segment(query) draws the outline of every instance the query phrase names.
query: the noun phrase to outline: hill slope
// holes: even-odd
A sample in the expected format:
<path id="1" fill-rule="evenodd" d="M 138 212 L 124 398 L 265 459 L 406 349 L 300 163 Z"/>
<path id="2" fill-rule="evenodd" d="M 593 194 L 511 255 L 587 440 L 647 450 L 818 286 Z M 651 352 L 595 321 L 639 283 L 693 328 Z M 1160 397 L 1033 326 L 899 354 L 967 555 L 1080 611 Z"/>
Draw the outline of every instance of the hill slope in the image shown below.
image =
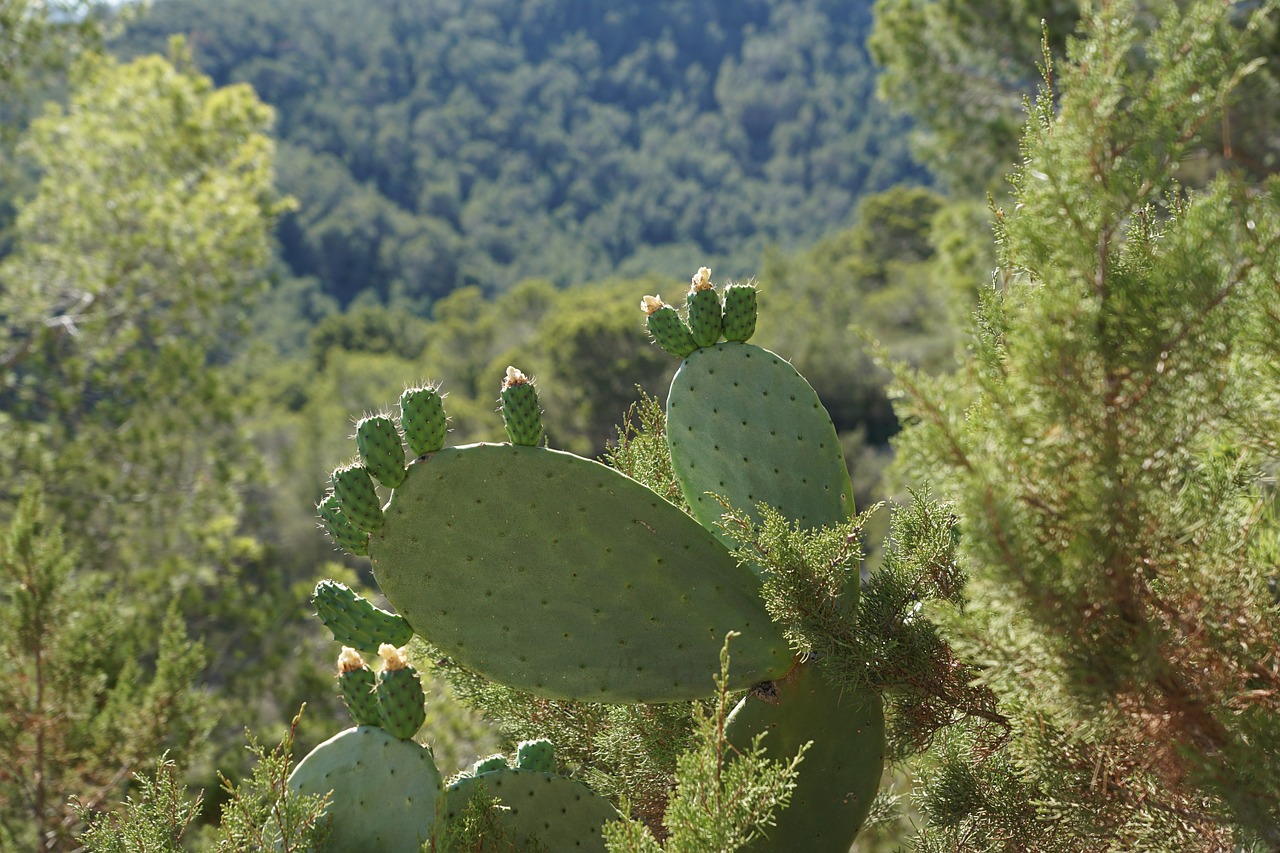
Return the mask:
<path id="1" fill-rule="evenodd" d="M 822 0 L 670 0 L 620 5 L 567 0 L 393 0 L 354 7 L 340 0 L 223 1 L 159 0 L 116 47 L 123 53 L 160 49 L 169 33 L 187 33 L 201 66 L 219 83 L 249 81 L 279 112 L 282 187 L 303 203 L 280 231 L 285 260 L 295 275 L 315 277 L 321 290 L 344 305 L 363 293 L 424 311 L 434 300 L 468 283 L 493 291 L 533 275 L 567 284 L 613 272 L 663 271 L 682 275 L 708 261 L 727 274 L 753 273 L 763 244 L 805 244 L 848 222 L 859 197 L 905 179 L 926 178 L 907 153 L 903 124 L 874 99 L 874 73 L 863 42 L 871 22 L 870 4 Z"/>

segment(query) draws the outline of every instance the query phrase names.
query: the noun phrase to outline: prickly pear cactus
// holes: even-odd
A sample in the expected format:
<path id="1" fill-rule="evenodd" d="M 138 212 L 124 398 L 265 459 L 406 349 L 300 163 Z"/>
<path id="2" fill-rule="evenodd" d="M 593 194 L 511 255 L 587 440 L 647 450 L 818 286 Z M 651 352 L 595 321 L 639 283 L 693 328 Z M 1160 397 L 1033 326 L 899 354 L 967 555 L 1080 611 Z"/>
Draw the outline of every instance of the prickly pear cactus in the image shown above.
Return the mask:
<path id="1" fill-rule="evenodd" d="M 375 577 L 388 599 L 420 634 L 465 666 L 502 683 L 547 697 L 607 702 L 662 702 L 705 697 L 710 693 L 724 635 L 732 629 L 743 633 L 735 648 L 735 689 L 780 676 L 790 668 L 792 656 L 781 630 L 771 623 L 759 594 L 759 582 L 708 530 L 648 489 L 600 463 L 546 448 L 482 444 L 441 450 L 415 462 L 386 510 L 386 524 L 369 542 Z"/>
<path id="2" fill-rule="evenodd" d="M 723 326 L 722 311 L 720 299 L 710 279 L 710 268 L 702 267 L 694 277 L 686 301 L 689 326 L 693 339 L 699 347 L 711 346 L 719 340 Z"/>
<path id="3" fill-rule="evenodd" d="M 648 330 L 658 344 L 667 352 L 678 357 L 683 358 L 697 349 L 698 345 L 688 327 L 673 307 L 663 302 L 659 296 L 644 296 L 640 307 L 646 313 Z"/>
<path id="4" fill-rule="evenodd" d="M 724 295 L 724 307 L 723 326 L 725 339 L 729 341 L 747 342 L 755 332 L 757 317 L 757 298 L 754 286 L 747 284 L 732 284 L 726 287 Z"/>
<path id="5" fill-rule="evenodd" d="M 394 422 L 388 416 L 363 417 L 356 425 L 356 437 L 358 449 L 366 469 L 383 485 L 392 488 L 399 485 L 405 475 L 404 449 Z"/>
<path id="6" fill-rule="evenodd" d="M 401 417 L 401 426 L 410 449 L 416 457 L 439 450 L 444 446 L 447 433 L 447 421 L 442 398 L 437 388 L 427 386 L 411 388 L 403 392 L 400 399 Z"/>
<path id="7" fill-rule="evenodd" d="M 684 360 L 673 379 L 667 402 L 668 442 L 675 474 L 696 518 L 731 545 L 737 544 L 717 525 L 725 509 L 714 496 L 725 497 L 734 508 L 752 511 L 757 503 L 767 503 L 792 520 L 810 528 L 844 522 L 854 515 L 853 489 L 834 425 L 812 388 L 789 363 L 773 353 L 751 344 L 727 342 L 697 350 Z"/>
<path id="8" fill-rule="evenodd" d="M 556 769 L 553 744 L 547 738 L 523 741 L 517 745 L 517 768 L 525 770 L 531 770 L 550 773 L 554 773 Z"/>
<path id="9" fill-rule="evenodd" d="M 502 411 L 506 432 L 513 445 L 537 446 L 542 436 L 543 430 L 541 411 L 535 386 L 527 376 L 513 366 L 508 366 L 501 390 Z"/>
<path id="10" fill-rule="evenodd" d="M 381 726 L 394 736 L 405 739 L 413 738 L 425 720 L 424 693 L 418 672 L 409 664 L 402 651 L 389 644 L 384 644 L 378 649 L 384 665 L 377 677 L 376 697 Z"/>
<path id="11" fill-rule="evenodd" d="M 447 788 L 447 819 L 456 819 L 474 796 L 481 792 L 500 801 L 499 818 L 519 850 L 529 847 L 550 851 L 607 851 L 600 831 L 604 824 L 622 817 L 614 806 L 581 783 L 551 773 L 515 768 L 505 768 L 458 779 Z"/>
<path id="12" fill-rule="evenodd" d="M 322 526 L 335 543 L 350 553 L 361 556 L 368 556 L 368 534 L 355 526 L 343 512 L 336 495 L 330 494 L 316 507 Z"/>
<path id="13" fill-rule="evenodd" d="M 354 648 L 344 646 L 338 660 L 339 673 L 338 680 L 344 701 L 357 726 L 377 726 L 381 724 L 381 718 L 375 693 L 376 685 L 376 677 L 360 655 Z"/>
<path id="14" fill-rule="evenodd" d="M 317 586 L 313 594 L 313 603 L 320 618 L 333 634 L 335 641 L 363 652 L 376 654 L 382 644 L 387 643 L 396 646 L 403 646 L 413 637 L 413 631 L 402 617 L 378 608 L 340 582 L 324 579 Z"/>
<path id="15" fill-rule="evenodd" d="M 333 493 L 342 514 L 360 531 L 371 534 L 382 528 L 384 518 L 379 499 L 372 478 L 363 466 L 356 464 L 339 467 L 332 474 Z"/>
<path id="16" fill-rule="evenodd" d="M 804 743 L 813 742 L 803 761 L 790 806 L 776 815 L 776 824 L 765 837 L 749 846 L 750 851 L 805 851 L 809 853 L 846 853 L 869 812 L 882 776 L 885 757 L 885 724 L 881 699 L 873 693 L 837 689 L 828 683 L 812 664 L 804 664 L 776 684 L 777 691 L 767 701 L 751 693 L 740 702 L 727 720 L 726 734 L 732 744 L 746 749 L 757 734 L 765 733 L 764 745 L 773 755 L 793 755 Z"/>
<path id="17" fill-rule="evenodd" d="M 332 793 L 327 813 L 330 817 L 331 845 L 333 850 L 417 851 L 422 843 L 431 840 L 443 799 L 443 781 L 429 750 L 412 741 L 400 739 L 378 727 L 361 726 L 344 731 L 318 746 L 297 765 L 287 781 L 290 791 L 307 795 Z"/>
<path id="18" fill-rule="evenodd" d="M 356 430 L 362 463 L 334 471 L 333 492 L 318 508 L 323 524 L 340 546 L 371 558 L 376 582 L 403 619 L 383 613 L 342 588 L 317 589 L 317 608 L 347 645 L 402 644 L 410 627 L 456 663 L 503 684 L 544 697 L 597 702 L 667 702 L 711 697 L 725 634 L 737 631 L 729 689 L 772 683 L 772 702 L 749 696 L 729 717 L 729 739 L 746 745 L 754 734 L 767 731 L 766 745 L 781 756 L 812 740 L 792 805 L 759 850 L 847 850 L 870 807 L 883 765 L 884 721 L 879 697 L 836 688 L 811 664 L 796 664 L 781 627 L 772 623 L 761 597 L 761 579 L 730 550 L 739 543 L 719 528 L 724 506 L 751 512 L 763 502 L 806 528 L 843 523 L 853 515 L 852 487 L 832 422 L 809 384 L 781 357 L 746 342 L 756 330 L 756 292 L 750 285 L 728 285 L 720 301 L 705 266 L 694 277 L 684 316 L 654 296 L 641 302 L 656 343 L 682 360 L 667 400 L 667 438 L 674 470 L 693 517 L 611 467 L 545 447 L 537 391 L 521 372 L 509 367 L 500 395 L 509 443 L 445 447 L 446 419 L 438 388 L 412 388 L 401 397 L 399 426 L 385 416 L 362 419 Z M 334 790 L 334 816 L 352 847 L 376 846 L 388 839 L 370 804 L 393 795 L 387 776 L 403 773 L 416 792 L 394 839 L 408 849 L 428 837 L 418 804 L 440 794 L 438 775 L 410 769 L 422 763 L 410 738 L 422 722 L 422 691 L 416 675 L 389 645 L 374 695 L 379 729 L 362 725 L 321 746 L 295 770 L 297 790 Z M 449 787 L 447 815 L 458 815 L 479 791 L 502 801 L 501 820 L 521 844 L 540 844 L 546 849 L 604 849 L 599 827 L 618 816 L 612 805 L 578 783 L 557 776 L 549 742 L 522 742 L 513 769 L 502 755 L 482 760 Z M 369 721 L 369 671 L 352 651 L 349 704 L 358 721 Z M 383 508 L 372 477 L 394 492 Z M 401 431 L 413 459 L 405 465 Z"/>

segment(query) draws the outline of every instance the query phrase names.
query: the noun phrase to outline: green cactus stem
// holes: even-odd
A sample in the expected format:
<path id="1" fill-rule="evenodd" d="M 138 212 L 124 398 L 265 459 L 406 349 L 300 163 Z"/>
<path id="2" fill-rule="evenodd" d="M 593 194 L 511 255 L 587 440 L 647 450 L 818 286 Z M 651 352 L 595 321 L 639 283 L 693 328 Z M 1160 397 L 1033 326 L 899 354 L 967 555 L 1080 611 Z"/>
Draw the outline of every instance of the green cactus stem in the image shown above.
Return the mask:
<path id="1" fill-rule="evenodd" d="M 552 698 L 607 702 L 675 701 L 710 696 L 724 634 L 732 630 L 743 632 L 735 655 L 734 690 L 784 674 L 793 658 L 782 631 L 771 622 L 760 597 L 758 579 L 696 521 L 637 482 L 597 462 L 546 448 L 482 444 L 445 449 L 415 462 L 387 508 L 387 525 L 370 540 L 374 574 L 388 600 L 429 642 L 463 666 L 509 686 Z"/>
<path id="2" fill-rule="evenodd" d="M 404 451 L 399 434 L 392 420 L 384 415 L 363 418 L 356 424 L 356 442 L 365 468 L 386 487 L 393 488 L 399 485 L 405 474 Z"/>
<path id="3" fill-rule="evenodd" d="M 376 678 L 357 650 L 344 645 L 338 659 L 339 674 L 338 678 L 343 700 L 357 725 L 366 726 L 378 726 L 382 721 L 375 695 Z"/>
<path id="4" fill-rule="evenodd" d="M 383 660 L 383 668 L 377 675 L 376 699 L 382 727 L 395 736 L 404 739 L 411 739 L 425 721 L 425 697 L 417 671 L 409 664 L 402 651 L 389 644 L 383 644 L 378 651 Z"/>
<path id="5" fill-rule="evenodd" d="M 367 556 L 369 536 L 364 531 L 358 530 L 342 512 L 337 497 L 330 493 L 317 507 L 317 511 L 326 532 L 340 547 L 352 554 L 359 556 Z"/>
<path id="6" fill-rule="evenodd" d="M 528 446 L 537 446 L 543 434 L 541 411 L 535 386 L 527 376 L 513 366 L 508 366 L 501 387 L 502 412 L 507 435 L 513 445 Z"/>
<path id="7" fill-rule="evenodd" d="M 690 290 L 686 297 L 688 321 L 693 340 L 700 347 L 711 346 L 719 340 L 723 328 L 722 309 L 720 298 L 710 280 L 710 269 L 702 266 L 693 278 Z"/>
<path id="8" fill-rule="evenodd" d="M 436 452 L 444 446 L 447 432 L 447 420 L 441 395 L 435 387 L 425 386 L 407 389 L 400 397 L 401 426 L 410 449 L 415 456 Z"/>
<path id="9" fill-rule="evenodd" d="M 327 579 L 321 581 L 315 589 L 312 600 L 318 616 L 333 634 L 335 641 L 367 653 L 376 654 L 383 642 L 402 647 L 414 636 L 412 629 L 403 617 L 378 608 L 342 583 Z"/>
<path id="10" fill-rule="evenodd" d="M 508 769 L 510 765 L 507 760 L 506 756 L 500 753 L 497 753 L 477 760 L 466 773 L 466 775 L 475 776 L 499 770 Z"/>
<path id="11" fill-rule="evenodd" d="M 330 821 L 330 850 L 415 851 L 433 838 L 438 814 L 443 811 L 443 782 L 429 750 L 413 741 L 400 739 L 377 727 L 361 726 L 346 730 L 319 745 L 297 765 L 287 782 L 289 791 L 306 795 L 331 795 L 326 811 Z"/>
<path id="12" fill-rule="evenodd" d="M 517 768 L 524 770 L 530 770 L 548 773 L 554 773 L 556 769 L 553 743 L 548 739 L 536 739 L 519 742 L 517 750 Z"/>
<path id="13" fill-rule="evenodd" d="M 755 332 L 757 316 L 757 295 L 755 287 L 749 284 L 730 284 L 725 288 L 723 320 L 724 336 L 729 341 L 747 342 Z"/>
<path id="14" fill-rule="evenodd" d="M 727 342 L 701 349 L 685 360 L 673 378 L 667 402 L 667 436 L 674 472 L 694 516 L 731 547 L 737 543 L 719 524 L 725 509 L 714 496 L 724 497 L 732 507 L 755 515 L 756 503 L 766 503 L 805 528 L 835 525 L 849 520 L 854 514 L 853 489 L 835 428 L 814 390 L 794 368 L 776 354 L 750 344 Z"/>
<path id="15" fill-rule="evenodd" d="M 581 783 L 549 773 L 514 768 L 496 770 L 475 776 L 459 778 L 446 789 L 446 819 L 455 819 L 464 812 L 472 798 L 482 793 L 499 801 L 498 819 L 517 850 L 577 851 L 605 853 L 606 848 L 601 831 L 604 824 L 622 818 L 617 810 L 606 800 Z"/>
<path id="16" fill-rule="evenodd" d="M 360 465 L 349 465 L 336 469 L 332 474 L 333 489 L 342 514 L 358 529 L 367 533 L 373 533 L 381 529 L 384 522 L 383 514 L 373 481 L 366 469 Z"/>
<path id="17" fill-rule="evenodd" d="M 686 324 L 673 307 L 663 302 L 659 296 L 644 296 L 640 308 L 646 313 L 648 329 L 653 338 L 665 351 L 679 358 L 685 358 L 699 347 Z"/>
<path id="18" fill-rule="evenodd" d="M 873 693 L 837 688 L 826 682 L 823 672 L 812 663 L 798 667 L 776 685 L 778 692 L 767 701 L 749 693 L 731 713 L 726 724 L 726 736 L 736 747 L 747 748 L 757 734 L 767 733 L 762 743 L 771 755 L 790 755 L 810 741 L 789 806 L 778 814 L 776 826 L 746 849 L 759 853 L 769 853 L 802 850 L 817 853 L 846 853 L 867 817 L 880 783 L 885 759 L 885 724 L 881 699 Z"/>

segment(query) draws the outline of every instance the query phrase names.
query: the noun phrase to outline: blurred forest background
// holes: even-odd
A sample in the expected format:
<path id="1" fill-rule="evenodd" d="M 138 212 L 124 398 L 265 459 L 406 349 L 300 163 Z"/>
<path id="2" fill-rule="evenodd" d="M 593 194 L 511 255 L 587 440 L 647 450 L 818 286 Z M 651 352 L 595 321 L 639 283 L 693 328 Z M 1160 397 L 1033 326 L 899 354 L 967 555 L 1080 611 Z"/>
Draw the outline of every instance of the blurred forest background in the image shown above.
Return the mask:
<path id="1" fill-rule="evenodd" d="M 0 564 L 0 652 L 33 663 L 0 681 L 0 849 L 72 849 L 79 826 L 67 796 L 98 806 L 122 797 L 129 778 L 165 747 L 205 795 L 210 819 L 221 801 L 215 767 L 235 779 L 247 770 L 244 729 L 277 741 L 302 702 L 309 704 L 296 745 L 303 752 L 345 723 L 330 673 L 337 650 L 310 614 L 307 596 L 321 577 L 367 583 L 365 561 L 341 557 L 317 529 L 312 511 L 332 466 L 350 454 L 351 417 L 389 405 L 408 381 L 442 382 L 456 444 L 502 436 L 495 400 L 504 367 L 512 363 L 538 378 L 552 445 L 597 456 L 641 390 L 660 396 L 676 364 L 647 342 L 638 305 L 645 292 L 677 297 L 701 264 L 718 281 L 755 278 L 763 296 L 758 343 L 790 357 L 828 405 L 852 467 L 861 507 L 903 486 L 883 479 L 897 422 L 880 372 L 854 329 L 866 330 L 895 358 L 934 373 L 954 369 L 959 327 L 995 268 L 987 195 L 1003 198 L 1046 30 L 1049 48 L 1059 56 L 1080 15 L 1075 3 L 1008 0 L 661 0 L 631 4 L 554 0 L 396 0 L 358 5 L 337 0 L 160 0 L 145 8 L 0 0 Z M 428 721 L 441 767 L 457 766 L 493 746 L 480 721 L 440 691 Z M 1274 170 L 1277 153 L 1260 134 L 1278 101 L 1231 117 L 1234 164 L 1260 175 Z M 1192 179 L 1219 166 L 1208 154 L 1186 167 Z"/>

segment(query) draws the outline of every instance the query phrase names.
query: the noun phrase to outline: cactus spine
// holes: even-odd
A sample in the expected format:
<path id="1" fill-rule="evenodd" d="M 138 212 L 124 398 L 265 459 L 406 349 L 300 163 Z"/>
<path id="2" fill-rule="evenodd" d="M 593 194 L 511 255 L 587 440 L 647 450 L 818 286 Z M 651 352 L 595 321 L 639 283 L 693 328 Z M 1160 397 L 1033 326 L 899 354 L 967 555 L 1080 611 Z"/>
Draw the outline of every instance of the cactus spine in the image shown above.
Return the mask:
<path id="1" fill-rule="evenodd" d="M 538 444 L 543 432 L 540 407 L 536 389 L 531 380 L 519 370 L 512 366 L 508 366 L 501 388 L 502 413 L 507 434 L 512 444 L 532 447 Z"/>

